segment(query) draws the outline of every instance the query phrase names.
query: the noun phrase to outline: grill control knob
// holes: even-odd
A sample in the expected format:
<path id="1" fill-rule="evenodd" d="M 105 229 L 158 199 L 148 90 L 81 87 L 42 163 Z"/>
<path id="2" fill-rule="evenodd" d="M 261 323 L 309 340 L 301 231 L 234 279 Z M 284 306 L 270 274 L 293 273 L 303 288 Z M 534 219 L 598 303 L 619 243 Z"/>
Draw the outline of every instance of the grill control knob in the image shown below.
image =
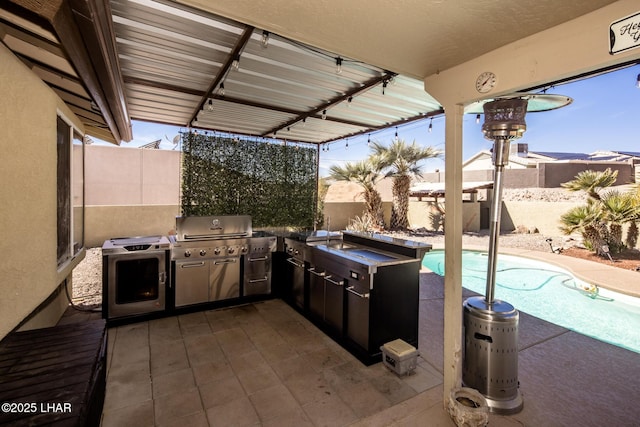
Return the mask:
<path id="1" fill-rule="evenodd" d="M 232 254 L 236 251 L 235 250 L 233 247 L 229 247 L 228 249 L 228 253 L 231 254 Z"/>
<path id="2" fill-rule="evenodd" d="M 242 248 L 241 246 L 241 253 L 247 253 L 248 250 L 247 247 L 243 246 Z"/>
<path id="3" fill-rule="evenodd" d="M 294 253 L 296 256 L 299 255 L 299 250 L 295 250 Z"/>
<path id="4" fill-rule="evenodd" d="M 221 254 L 220 253 L 220 249 L 219 248 L 215 248 L 214 250 L 214 254 L 217 255 Z"/>
<path id="5" fill-rule="evenodd" d="M 199 251 L 200 255 L 201 256 L 205 256 L 207 252 L 205 249 L 203 249 Z"/>
<path id="6" fill-rule="evenodd" d="M 191 256 L 191 252 L 188 250 L 187 249 L 184 253 L 185 258 L 186 257 L 190 257 Z"/>

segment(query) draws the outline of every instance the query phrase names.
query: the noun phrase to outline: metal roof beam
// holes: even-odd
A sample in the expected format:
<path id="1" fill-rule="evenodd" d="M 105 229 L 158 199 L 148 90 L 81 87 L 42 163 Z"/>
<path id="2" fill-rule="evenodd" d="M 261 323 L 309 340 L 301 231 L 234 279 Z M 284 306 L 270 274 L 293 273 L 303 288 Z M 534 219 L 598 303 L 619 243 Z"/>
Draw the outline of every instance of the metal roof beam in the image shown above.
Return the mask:
<path id="1" fill-rule="evenodd" d="M 331 139 L 320 142 L 318 145 L 326 144 L 343 139 L 352 137 L 393 127 L 397 126 L 401 126 L 415 121 L 425 119 L 439 115 L 444 114 L 444 110 L 440 109 L 423 115 L 415 116 L 411 118 L 405 119 L 375 127 L 371 127 L 363 131 L 354 133 L 336 138 Z"/>
<path id="2" fill-rule="evenodd" d="M 370 79 L 362 85 L 351 90 L 342 95 L 336 97 L 325 103 L 324 103 L 309 111 L 299 115 L 295 118 L 275 127 L 262 135 L 266 137 L 271 134 L 274 134 L 279 131 L 285 129 L 307 117 L 314 116 L 319 113 L 352 97 L 365 92 L 378 85 L 389 81 L 398 74 L 394 73 L 388 72 L 383 75 Z"/>
<path id="3" fill-rule="evenodd" d="M 249 40 L 253 32 L 254 28 L 253 26 L 246 26 L 245 30 L 237 41 L 234 47 L 230 53 L 220 71 L 216 76 L 193 112 L 189 121 L 186 125 L 190 126 L 211 95 L 215 89 L 226 77 L 235 59 L 239 57 Z"/>

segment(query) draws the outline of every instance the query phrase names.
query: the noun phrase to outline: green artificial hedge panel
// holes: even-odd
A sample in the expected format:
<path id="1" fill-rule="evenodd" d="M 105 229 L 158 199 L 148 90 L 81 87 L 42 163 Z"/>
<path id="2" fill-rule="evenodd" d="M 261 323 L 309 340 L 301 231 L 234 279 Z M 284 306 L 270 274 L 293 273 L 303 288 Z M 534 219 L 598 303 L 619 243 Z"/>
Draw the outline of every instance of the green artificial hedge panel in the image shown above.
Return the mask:
<path id="1" fill-rule="evenodd" d="M 317 193 L 317 149 L 232 138 L 209 134 L 190 132 L 182 134 L 183 150 L 181 212 L 185 216 L 228 215 L 251 215 L 253 227 L 281 226 L 311 228 L 314 222 Z"/>

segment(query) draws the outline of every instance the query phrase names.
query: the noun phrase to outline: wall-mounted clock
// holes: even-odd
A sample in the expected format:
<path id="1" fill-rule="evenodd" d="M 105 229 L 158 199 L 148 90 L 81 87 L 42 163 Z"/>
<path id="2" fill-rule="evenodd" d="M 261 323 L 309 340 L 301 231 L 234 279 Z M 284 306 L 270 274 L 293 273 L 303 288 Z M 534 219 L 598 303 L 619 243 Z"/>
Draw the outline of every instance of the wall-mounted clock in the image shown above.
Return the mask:
<path id="1" fill-rule="evenodd" d="M 497 83 L 497 79 L 496 75 L 492 72 L 487 71 L 480 74 L 476 80 L 476 90 L 481 93 L 486 93 L 493 89 Z"/>

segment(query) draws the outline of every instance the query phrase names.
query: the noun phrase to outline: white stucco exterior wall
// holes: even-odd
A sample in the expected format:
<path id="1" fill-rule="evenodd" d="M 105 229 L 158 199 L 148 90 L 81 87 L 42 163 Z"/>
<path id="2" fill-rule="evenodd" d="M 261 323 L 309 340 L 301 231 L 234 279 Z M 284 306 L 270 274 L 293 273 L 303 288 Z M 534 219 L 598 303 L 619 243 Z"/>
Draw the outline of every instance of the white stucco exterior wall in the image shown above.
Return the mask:
<path id="1" fill-rule="evenodd" d="M 51 90 L 1 43 L 0 46 L 0 122 L 2 130 L 0 134 L 0 146 L 3 161 L 0 170 L 0 214 L 2 229 L 2 238 L 0 242 L 0 287 L 0 340 L 55 291 L 59 284 L 63 282 L 79 259 L 73 260 L 58 271 L 56 255 L 57 239 L 57 178 L 56 119 L 58 112 L 73 122 L 76 128 L 83 132 L 82 126 L 75 116 Z M 61 313 L 62 305 L 47 314 L 49 320 L 40 323 L 55 322 Z"/>

